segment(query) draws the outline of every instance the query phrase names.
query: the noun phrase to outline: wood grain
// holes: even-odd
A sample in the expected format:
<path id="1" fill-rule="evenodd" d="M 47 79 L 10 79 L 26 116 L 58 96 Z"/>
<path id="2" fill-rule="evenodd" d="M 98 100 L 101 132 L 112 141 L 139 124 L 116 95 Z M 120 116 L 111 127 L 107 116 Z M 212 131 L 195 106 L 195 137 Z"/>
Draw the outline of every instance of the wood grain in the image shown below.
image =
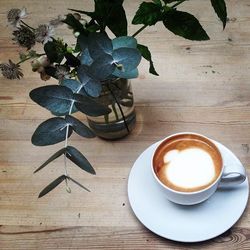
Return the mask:
<path id="1" fill-rule="evenodd" d="M 250 142 L 250 43 L 250 4 L 248 0 L 227 0 L 229 20 L 226 29 L 222 32 L 222 26 L 211 7 L 209 1 L 194 0 L 185 2 L 181 9 L 190 11 L 197 16 L 212 39 L 205 42 L 192 42 L 178 37 L 166 31 L 163 25 L 151 26 L 138 36 L 138 41 L 150 48 L 156 68 L 160 76 L 156 77 L 149 74 L 147 62 L 143 61 L 140 66 L 140 76 L 133 81 L 137 115 L 137 126 L 130 136 L 119 141 L 109 142 L 96 138 L 88 141 L 73 135 L 69 142 L 81 150 L 92 163 L 97 171 L 97 176 L 91 176 L 70 164 L 69 173 L 91 190 L 90 194 L 75 186 L 71 187 L 72 193 L 68 195 L 63 184 L 42 199 L 37 199 L 37 195 L 44 186 L 63 173 L 63 159 L 59 158 L 44 170 L 33 176 L 33 171 L 54 152 L 59 149 L 61 145 L 40 148 L 32 145 L 30 141 L 31 134 L 42 121 L 51 117 L 50 113 L 33 103 L 28 96 L 31 89 L 44 85 L 37 74 L 31 71 L 29 63 L 22 65 L 25 76 L 21 81 L 10 81 L 0 78 L 0 228 L 0 249 L 175 249 L 250 249 L 250 213 L 249 206 L 234 227 L 219 237 L 202 243 L 192 244 L 183 244 L 170 241 L 154 235 L 140 224 L 131 210 L 127 196 L 127 180 L 134 161 L 146 147 L 172 133 L 183 131 L 195 131 L 220 141 L 234 151 L 249 172 L 250 158 L 249 148 Z M 1 0 L 0 11 L 0 62 L 6 61 L 10 58 L 17 62 L 19 49 L 11 40 L 11 31 L 6 25 L 6 13 L 9 8 L 26 6 L 30 14 L 26 21 L 33 26 L 46 22 L 60 14 L 66 14 L 68 8 L 93 10 L 92 0 L 46 0 L 42 1 L 24 0 Z M 137 0 L 126 0 L 125 5 L 130 22 L 141 1 Z M 59 27 L 57 34 L 64 37 L 69 44 L 74 43 L 71 32 L 63 27 Z M 133 34 L 139 27 L 129 25 L 129 34 Z M 86 120 L 82 114 L 76 114 L 82 121 Z M 57 82 L 52 80 L 45 84 L 52 84 Z"/>

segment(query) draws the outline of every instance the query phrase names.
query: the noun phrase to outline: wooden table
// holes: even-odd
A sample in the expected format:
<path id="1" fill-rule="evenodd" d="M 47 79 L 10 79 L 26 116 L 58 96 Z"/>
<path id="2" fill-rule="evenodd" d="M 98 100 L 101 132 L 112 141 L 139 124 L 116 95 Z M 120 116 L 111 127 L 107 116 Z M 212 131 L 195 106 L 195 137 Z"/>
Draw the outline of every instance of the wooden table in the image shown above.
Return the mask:
<path id="1" fill-rule="evenodd" d="M 138 122 L 135 129 L 131 135 L 119 141 L 105 141 L 98 138 L 91 140 L 84 140 L 75 135 L 71 139 L 72 144 L 81 150 L 93 164 L 97 172 L 97 176 L 91 176 L 74 167 L 69 169 L 72 176 L 76 176 L 79 181 L 91 189 L 91 193 L 86 192 L 72 184 L 72 193 L 68 195 L 63 184 L 42 199 L 36 198 L 41 189 L 63 172 L 63 158 L 58 159 L 44 170 L 34 176 L 33 171 L 61 145 L 40 148 L 32 145 L 30 139 L 35 128 L 44 120 L 51 117 L 50 113 L 33 103 L 28 96 L 30 90 L 44 84 L 36 73 L 31 72 L 29 63 L 22 66 L 26 77 L 18 81 L 11 81 L 0 78 L 0 141 L 0 249 L 158 249 L 250 249 L 250 216 L 248 208 L 233 228 L 221 236 L 201 244 L 180 244 L 156 236 L 139 223 L 132 211 L 127 196 L 127 182 L 130 170 L 135 160 L 144 149 L 156 141 L 172 133 L 183 131 L 196 131 L 218 140 L 234 151 L 249 172 L 250 156 L 249 150 L 250 138 L 250 26 L 250 5 L 248 0 L 227 0 L 229 19 L 226 29 L 222 32 L 222 26 L 212 9 L 208 1 L 194 0 L 184 3 L 182 8 L 188 10 L 198 17 L 212 39 L 204 42 L 192 42 L 173 35 L 161 25 L 151 26 L 138 36 L 139 42 L 148 45 L 152 52 L 156 68 L 161 76 L 157 77 L 148 74 L 148 63 L 143 61 L 140 67 L 140 77 L 133 81 Z M 26 21 L 32 25 L 43 23 L 60 14 L 67 13 L 66 8 L 87 9 L 91 10 L 93 6 L 92 1 L 66 0 L 41 1 L 25 0 L 1 0 L 0 15 L 0 62 L 6 61 L 10 58 L 18 60 L 18 47 L 10 40 L 11 32 L 6 26 L 6 13 L 10 8 L 26 6 L 31 15 Z M 131 20 L 141 0 L 125 1 L 129 21 Z M 58 34 L 63 35 L 66 40 L 73 43 L 71 33 L 63 27 L 58 29 Z M 130 26 L 130 35 L 140 27 Z M 80 113 L 77 117 L 86 120 Z"/>

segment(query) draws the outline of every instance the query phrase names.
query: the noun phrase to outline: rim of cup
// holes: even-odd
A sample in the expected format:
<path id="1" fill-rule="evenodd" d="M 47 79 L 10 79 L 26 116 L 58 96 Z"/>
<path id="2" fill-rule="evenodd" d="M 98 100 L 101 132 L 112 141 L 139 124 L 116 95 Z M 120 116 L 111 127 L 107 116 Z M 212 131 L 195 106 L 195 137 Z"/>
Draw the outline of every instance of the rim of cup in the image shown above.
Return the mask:
<path id="1" fill-rule="evenodd" d="M 160 185 L 166 189 L 170 191 L 178 194 L 187 195 L 196 194 L 201 193 L 209 189 L 213 186 L 220 180 L 223 173 L 224 167 L 222 154 L 220 150 L 215 144 L 213 140 L 208 137 L 198 133 L 194 132 L 178 132 L 180 133 L 175 133 L 168 136 L 162 140 L 161 140 L 159 144 L 154 151 L 151 157 L 151 169 L 155 178 Z M 162 183 L 155 172 L 153 162 L 154 157 L 157 150 L 165 141 L 177 135 L 197 135 L 206 139 L 210 142 L 219 154 L 222 160 L 222 164 L 220 173 L 216 179 L 208 186 L 200 190 L 196 191 L 187 192 L 183 191 L 178 191 L 171 188 Z"/>

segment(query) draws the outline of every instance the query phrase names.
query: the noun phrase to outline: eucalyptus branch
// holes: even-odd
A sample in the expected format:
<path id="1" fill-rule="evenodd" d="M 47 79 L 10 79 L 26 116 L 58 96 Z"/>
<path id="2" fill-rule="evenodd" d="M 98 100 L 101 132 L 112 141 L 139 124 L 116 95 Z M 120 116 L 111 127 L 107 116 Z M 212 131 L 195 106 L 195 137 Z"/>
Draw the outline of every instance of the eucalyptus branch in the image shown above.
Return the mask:
<path id="1" fill-rule="evenodd" d="M 126 127 L 128 134 L 130 132 L 126 121 L 125 116 L 121 107 L 121 106 L 112 90 L 111 89 L 107 83 L 107 87 L 114 99 L 118 106 L 121 113 L 122 117 L 124 121 L 124 123 Z"/>
<path id="2" fill-rule="evenodd" d="M 148 26 L 149 25 L 145 25 L 143 26 L 132 35 L 132 37 L 135 37 L 136 36 Z"/>
<path id="3" fill-rule="evenodd" d="M 68 140 L 69 128 L 69 124 L 67 124 L 66 127 L 65 143 L 64 147 L 67 148 L 68 144 Z M 64 162 L 65 176 L 68 176 L 67 165 L 67 161 L 66 152 L 64 155 Z M 74 99 L 71 103 L 71 104 L 68 115 L 71 115 L 73 108 L 75 100 L 74 102 Z M 66 188 L 67 192 L 71 192 L 69 186 L 68 187 L 68 182 L 67 178 L 65 178 Z M 76 92 L 77 93 L 79 93 L 81 89 L 83 86 L 84 85 L 80 85 Z"/>

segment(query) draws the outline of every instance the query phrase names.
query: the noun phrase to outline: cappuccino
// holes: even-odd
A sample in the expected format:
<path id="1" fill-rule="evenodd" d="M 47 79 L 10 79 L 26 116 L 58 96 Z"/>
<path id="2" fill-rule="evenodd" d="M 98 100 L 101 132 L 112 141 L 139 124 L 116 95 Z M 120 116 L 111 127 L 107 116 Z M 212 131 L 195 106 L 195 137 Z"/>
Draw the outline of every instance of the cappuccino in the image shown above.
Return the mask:
<path id="1" fill-rule="evenodd" d="M 153 158 L 153 165 L 154 171 L 160 181 L 167 187 L 176 191 L 185 192 L 194 192 L 202 190 L 214 183 L 220 175 L 222 170 L 222 160 L 221 155 L 216 146 L 209 140 L 197 134 L 179 134 L 163 141 L 157 149 Z"/>

